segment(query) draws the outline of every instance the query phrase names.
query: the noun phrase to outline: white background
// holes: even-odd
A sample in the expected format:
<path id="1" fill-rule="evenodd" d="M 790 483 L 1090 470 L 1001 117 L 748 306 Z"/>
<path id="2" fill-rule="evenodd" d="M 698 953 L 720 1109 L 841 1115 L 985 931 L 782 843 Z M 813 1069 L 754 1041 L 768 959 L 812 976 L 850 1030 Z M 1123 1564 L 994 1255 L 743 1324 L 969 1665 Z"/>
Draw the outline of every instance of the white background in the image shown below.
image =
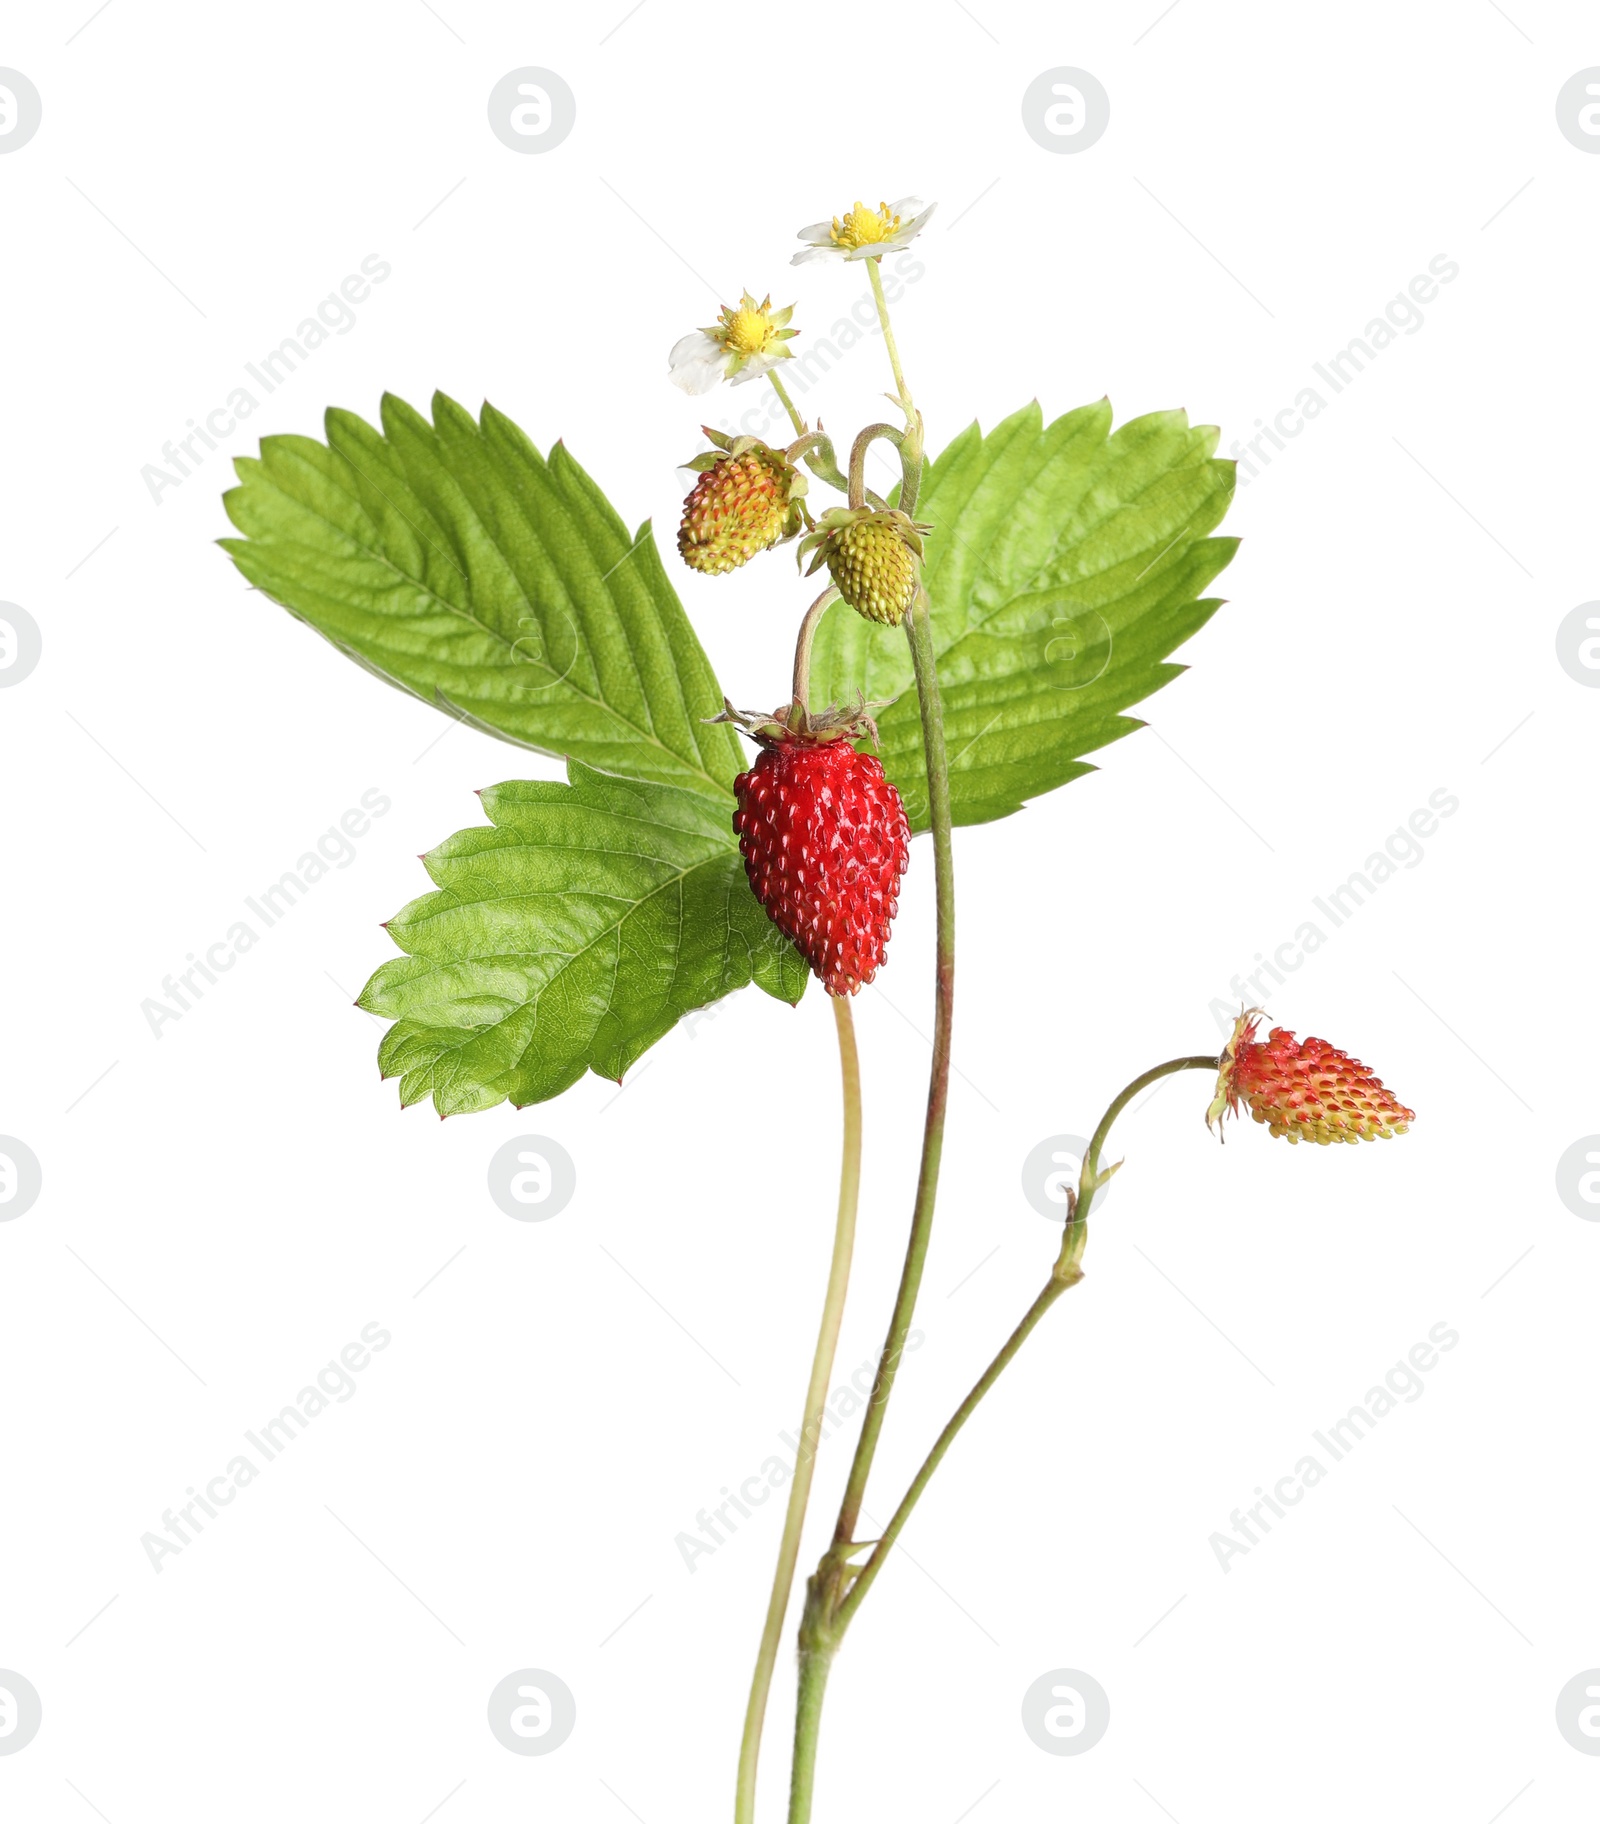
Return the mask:
<path id="1" fill-rule="evenodd" d="M 661 1043 L 622 1092 L 592 1077 L 551 1106 L 440 1122 L 377 1080 L 377 1026 L 349 1002 L 390 948 L 378 924 L 427 885 L 416 854 L 479 816 L 473 788 L 557 768 L 458 727 L 359 671 L 244 583 L 217 549 L 228 457 L 382 394 L 495 401 L 543 447 L 564 436 L 628 519 L 670 529 L 698 425 L 755 395 L 688 401 L 665 382 L 665 349 L 748 284 L 821 335 L 866 291 L 859 268 L 787 265 L 795 230 L 864 196 L 938 198 L 896 326 L 933 448 L 1038 396 L 1050 416 L 1108 392 L 1120 418 L 1171 405 L 1248 438 L 1441 254 L 1460 276 L 1244 490 L 1225 527 L 1246 537 L 1182 677 L 1087 779 L 958 842 L 961 953 L 951 1137 L 919 1328 L 867 1505 L 879 1516 L 1041 1279 L 1057 1237 L 1022 1195 L 1021 1162 L 1048 1135 L 1081 1132 L 1139 1069 L 1218 1042 L 1212 1005 L 1441 787 L 1460 808 L 1270 1001 L 1274 1016 L 1367 1058 L 1419 1115 L 1396 1145 L 1293 1151 L 1247 1123 L 1219 1150 L 1199 1120 L 1209 1085 L 1181 1077 L 1120 1127 L 1124 1171 L 1088 1249 L 1087 1271 L 952 1455 L 845 1645 L 828 1699 L 818 1820 L 1207 1819 L 1593 1817 L 1600 1767 L 1557 1733 L 1556 1692 L 1600 1658 L 1594 1553 L 1595 1263 L 1600 1235 L 1556 1196 L 1557 1158 L 1599 1124 L 1593 1054 L 1594 727 L 1600 699 L 1557 665 L 1556 627 L 1593 596 L 1596 158 L 1557 131 L 1556 92 L 1600 55 L 1593 9 L 1557 0 L 1296 8 L 1222 0 L 963 6 L 524 8 L 472 0 L 237 8 L 84 1 L 9 9 L 0 56 L 39 87 L 43 128 L 0 166 L 5 370 L 0 591 L 43 627 L 43 663 L 0 701 L 8 886 L 1 1124 L 43 1161 L 43 1196 L 0 1233 L 5 1575 L 0 1660 L 43 1694 L 42 1732 L 0 1767 L 0 1812 L 19 1819 L 697 1820 L 729 1815 L 736 1740 L 779 1526 L 774 1500 L 690 1574 L 674 1541 L 796 1423 L 832 1224 L 838 1092 L 823 996 L 790 1011 L 752 990 Z M 862 1237 L 838 1380 L 880 1340 L 909 1208 L 930 1027 L 931 862 L 918 844 L 887 970 L 857 1007 L 868 1089 Z M 371 1321 L 394 1339 L 336 1405 L 157 1575 L 139 1541 Z M 371 787 L 392 801 L 355 853 L 158 1040 L 140 1006 Z M 1208 1541 L 1439 1322 L 1461 1338 L 1401 1408 L 1226 1574 Z M 140 472 L 373 253 L 393 274 L 200 470 L 154 503 Z M 673 574 L 734 699 L 778 701 L 803 592 L 780 561 L 723 580 Z M 577 1161 L 578 1194 L 555 1221 L 512 1223 L 486 1195 L 488 1157 L 519 1133 L 555 1137 Z M 489 1689 L 523 1666 L 555 1671 L 577 1695 L 578 1728 L 556 1754 L 513 1757 L 485 1726 Z M 487 128 L 491 85 L 529 63 L 559 70 L 577 95 L 577 129 L 547 155 L 514 155 Z M 1046 1756 L 1021 1728 L 1022 1692 L 1057 1667 L 1089 1671 L 1111 1695 L 1111 1729 L 1090 1753 Z M 1023 89 L 1060 64 L 1094 71 L 1113 106 L 1099 145 L 1062 157 L 1023 132 Z M 805 402 L 842 432 L 876 414 L 887 368 L 869 338 Z M 762 1817 L 780 1817 L 792 1680 L 787 1650 L 774 1702 Z M 822 1546 L 848 1445 L 824 1453 L 806 1564 Z"/>

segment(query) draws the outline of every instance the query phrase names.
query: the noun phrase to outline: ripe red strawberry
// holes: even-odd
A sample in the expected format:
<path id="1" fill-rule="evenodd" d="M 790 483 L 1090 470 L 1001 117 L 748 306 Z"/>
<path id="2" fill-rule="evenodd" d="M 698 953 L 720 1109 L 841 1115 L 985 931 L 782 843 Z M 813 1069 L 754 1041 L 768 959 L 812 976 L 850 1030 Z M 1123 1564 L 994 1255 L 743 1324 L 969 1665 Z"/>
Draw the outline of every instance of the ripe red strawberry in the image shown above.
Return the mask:
<path id="1" fill-rule="evenodd" d="M 900 878 L 908 867 L 910 832 L 900 795 L 874 756 L 858 753 L 849 740 L 785 735 L 763 739 L 763 751 L 734 785 L 738 808 L 732 820 L 752 889 L 774 923 L 796 945 L 830 994 L 854 994 L 882 965 L 897 904 Z"/>
<path id="2" fill-rule="evenodd" d="M 1260 1022 L 1254 1010 L 1241 1016 L 1221 1057 L 1216 1096 L 1207 1115 L 1208 1123 L 1246 1102 L 1256 1122 L 1268 1125 L 1270 1134 L 1296 1142 L 1303 1138 L 1319 1144 L 1366 1141 L 1405 1133 L 1414 1118 L 1367 1066 L 1319 1038 L 1297 1042 L 1293 1033 L 1274 1027 L 1264 1044 L 1254 1040 Z"/>

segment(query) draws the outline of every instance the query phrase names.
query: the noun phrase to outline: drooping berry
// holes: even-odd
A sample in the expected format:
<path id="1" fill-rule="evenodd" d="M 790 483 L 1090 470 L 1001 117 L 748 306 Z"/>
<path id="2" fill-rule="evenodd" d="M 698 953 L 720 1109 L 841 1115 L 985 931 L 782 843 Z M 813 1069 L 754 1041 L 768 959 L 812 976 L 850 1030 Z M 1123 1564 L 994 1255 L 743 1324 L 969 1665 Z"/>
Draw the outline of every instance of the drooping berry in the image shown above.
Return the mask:
<path id="1" fill-rule="evenodd" d="M 774 923 L 795 944 L 830 994 L 854 994 L 883 964 L 901 881 L 909 862 L 910 831 L 900 795 L 875 757 L 857 752 L 849 739 L 786 735 L 767 739 L 751 768 L 735 780 L 736 811 L 733 820 L 751 887 Z"/>
<path id="2" fill-rule="evenodd" d="M 1221 1057 L 1215 1097 L 1207 1114 L 1208 1125 L 1245 1102 L 1255 1121 L 1268 1125 L 1270 1134 L 1297 1142 L 1304 1139 L 1320 1145 L 1386 1138 L 1406 1132 L 1414 1117 L 1367 1066 L 1319 1038 L 1297 1041 L 1293 1032 L 1274 1027 L 1264 1043 L 1255 1040 L 1259 1019 L 1255 1010 L 1240 1016 Z"/>
<path id="3" fill-rule="evenodd" d="M 805 487 L 783 454 L 751 438 L 743 438 L 722 451 L 700 459 L 701 473 L 686 499 L 678 536 L 679 553 L 690 567 L 707 575 L 731 572 L 799 527 L 797 502 Z"/>
<path id="4" fill-rule="evenodd" d="M 843 600 L 863 616 L 882 625 L 898 624 L 914 601 L 919 584 L 923 529 L 901 511 L 843 508 L 823 514 L 814 533 L 801 545 L 801 554 L 815 552 L 808 574 L 824 562 Z"/>

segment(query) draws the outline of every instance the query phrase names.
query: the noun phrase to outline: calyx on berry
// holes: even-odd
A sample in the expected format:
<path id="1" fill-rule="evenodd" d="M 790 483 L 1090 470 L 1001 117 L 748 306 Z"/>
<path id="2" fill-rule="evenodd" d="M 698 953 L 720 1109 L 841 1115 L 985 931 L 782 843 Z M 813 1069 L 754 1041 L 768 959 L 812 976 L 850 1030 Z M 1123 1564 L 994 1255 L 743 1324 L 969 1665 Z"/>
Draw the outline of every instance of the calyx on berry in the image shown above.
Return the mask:
<path id="1" fill-rule="evenodd" d="M 708 720 L 733 724 L 758 743 L 766 747 L 781 742 L 806 741 L 816 744 L 843 739 L 854 741 L 867 735 L 876 746 L 880 734 L 871 710 L 886 705 L 880 702 L 868 703 L 863 696 L 853 704 L 830 705 L 820 712 L 811 713 L 803 703 L 792 702 L 781 705 L 769 714 L 739 710 L 726 698 L 723 712 Z"/>

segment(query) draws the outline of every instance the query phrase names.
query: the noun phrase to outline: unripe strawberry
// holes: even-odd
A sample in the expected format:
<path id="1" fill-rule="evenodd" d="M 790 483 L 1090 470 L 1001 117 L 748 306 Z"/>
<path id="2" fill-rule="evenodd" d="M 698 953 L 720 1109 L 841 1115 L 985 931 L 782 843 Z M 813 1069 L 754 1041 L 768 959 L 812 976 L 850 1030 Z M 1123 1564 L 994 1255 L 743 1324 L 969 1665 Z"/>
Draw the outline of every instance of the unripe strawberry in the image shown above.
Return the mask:
<path id="1" fill-rule="evenodd" d="M 910 831 L 900 796 L 875 757 L 857 752 L 849 739 L 781 735 L 763 738 L 763 749 L 750 769 L 735 780 L 736 811 L 733 820 L 751 887 L 774 923 L 795 944 L 830 993 L 846 996 L 872 980 L 883 962 L 897 903 L 900 879 L 909 864 Z"/>
<path id="2" fill-rule="evenodd" d="M 1272 1029 L 1265 1044 L 1254 1040 L 1259 1021 L 1254 1010 L 1241 1016 L 1221 1056 L 1216 1095 L 1207 1115 L 1208 1124 L 1227 1111 L 1237 1113 L 1241 1101 L 1248 1105 L 1255 1121 L 1267 1125 L 1272 1136 L 1325 1144 L 1386 1138 L 1407 1132 L 1415 1113 L 1401 1104 L 1367 1066 L 1319 1038 L 1297 1041 L 1294 1034 L 1281 1028 Z"/>
<path id="3" fill-rule="evenodd" d="M 798 527 L 796 501 L 805 488 L 794 485 L 800 479 L 783 455 L 754 439 L 745 438 L 699 460 L 703 471 L 686 499 L 678 536 L 679 553 L 690 567 L 705 574 L 722 574 L 736 569 Z M 708 431 L 719 444 L 729 442 Z"/>
<path id="4" fill-rule="evenodd" d="M 842 599 L 867 619 L 886 625 L 899 624 L 915 600 L 919 585 L 923 529 L 900 511 L 843 508 L 823 514 L 815 531 L 801 547 L 801 554 L 815 551 L 809 573 L 825 562 Z"/>

